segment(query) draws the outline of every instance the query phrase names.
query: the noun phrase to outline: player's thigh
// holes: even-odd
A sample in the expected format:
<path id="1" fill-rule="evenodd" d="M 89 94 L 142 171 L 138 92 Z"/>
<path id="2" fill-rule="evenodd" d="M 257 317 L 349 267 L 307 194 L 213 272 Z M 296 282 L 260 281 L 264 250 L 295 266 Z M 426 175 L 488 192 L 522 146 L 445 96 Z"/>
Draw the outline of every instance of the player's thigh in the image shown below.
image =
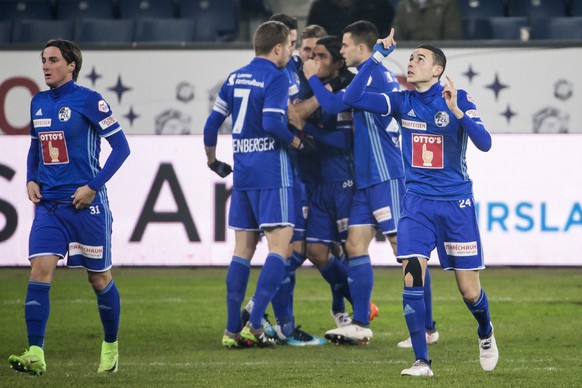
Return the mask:
<path id="1" fill-rule="evenodd" d="M 290 256 L 290 251 L 289 246 L 293 233 L 293 228 L 290 226 L 279 226 L 275 227 L 264 228 L 264 233 L 267 240 L 269 252 L 278 254 L 285 259 Z"/>
<path id="2" fill-rule="evenodd" d="M 481 288 L 479 272 L 478 270 L 455 270 L 455 276 L 458 288 L 464 300 L 471 303 L 476 303 L 481 294 Z"/>
<path id="3" fill-rule="evenodd" d="M 473 270 L 484 269 L 484 264 L 483 253 L 476 212 L 471 198 L 464 200 L 442 201 L 436 201 L 435 208 L 437 212 L 435 219 L 437 227 L 437 248 L 442 267 L 446 269 Z"/>
<path id="4" fill-rule="evenodd" d="M 376 233 L 376 229 L 370 225 L 354 225 L 349 227 L 348 231 L 348 235 L 345 246 L 347 256 L 351 258 L 368 254 L 368 248 L 370 243 L 374 237 Z"/>
<path id="5" fill-rule="evenodd" d="M 367 188 L 368 196 L 368 200 L 375 220 L 383 234 L 391 234 L 396 233 L 398 221 L 401 215 L 401 199 L 404 194 L 404 183 L 403 179 L 393 179 Z"/>
<path id="6" fill-rule="evenodd" d="M 235 230 L 235 241 L 234 256 L 236 256 L 250 261 L 255 253 L 256 247 L 260 238 L 260 233 L 257 231 L 253 231 Z"/>
<path id="7" fill-rule="evenodd" d="M 404 259 L 414 257 L 420 257 L 429 259 L 432 252 L 436 246 L 437 240 L 436 227 L 433 218 L 433 202 L 407 193 L 402 199 L 401 208 L 402 213 L 398 224 L 397 245 L 397 258 L 400 263 Z"/>
<path id="8" fill-rule="evenodd" d="M 111 246 L 112 228 L 113 218 L 111 212 L 107 203 L 94 203 L 83 209 L 76 209 L 71 205 L 62 208 L 62 215 L 70 234 L 69 249 L 67 264 L 70 267 L 81 267 L 94 272 L 104 272 L 109 270 L 112 265 Z"/>

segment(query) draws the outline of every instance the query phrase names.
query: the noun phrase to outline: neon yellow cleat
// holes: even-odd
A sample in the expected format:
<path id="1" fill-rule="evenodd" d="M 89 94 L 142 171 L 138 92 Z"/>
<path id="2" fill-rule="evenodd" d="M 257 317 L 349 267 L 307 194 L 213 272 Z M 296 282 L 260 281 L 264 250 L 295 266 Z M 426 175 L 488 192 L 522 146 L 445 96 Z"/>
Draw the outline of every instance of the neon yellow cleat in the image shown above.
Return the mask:
<path id="1" fill-rule="evenodd" d="M 113 373 L 117 372 L 118 368 L 118 343 L 117 341 L 110 343 L 103 341 L 102 346 L 100 359 L 100 363 L 98 368 L 97 373 Z"/>
<path id="2" fill-rule="evenodd" d="M 28 373 L 34 375 L 43 375 L 46 371 L 46 365 L 44 357 L 44 352 L 42 348 L 38 346 L 32 346 L 27 350 L 20 356 L 15 355 L 11 355 L 8 360 L 12 368 L 16 370 L 16 371 Z"/>

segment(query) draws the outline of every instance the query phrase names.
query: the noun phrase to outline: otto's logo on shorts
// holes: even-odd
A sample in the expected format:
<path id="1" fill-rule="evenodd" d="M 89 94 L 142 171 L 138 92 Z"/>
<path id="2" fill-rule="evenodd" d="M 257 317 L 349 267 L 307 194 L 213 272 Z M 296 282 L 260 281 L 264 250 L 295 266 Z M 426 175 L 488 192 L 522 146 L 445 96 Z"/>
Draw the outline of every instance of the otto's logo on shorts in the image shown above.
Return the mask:
<path id="1" fill-rule="evenodd" d="M 443 168 L 443 158 L 444 152 L 443 135 L 437 135 L 412 134 L 412 166 L 420 168 L 436 168 L 440 169 Z"/>
<path id="2" fill-rule="evenodd" d="M 444 245 L 447 255 L 454 256 L 474 256 L 478 254 L 478 249 L 476 240 L 471 242 L 444 242 Z"/>
<path id="3" fill-rule="evenodd" d="M 105 101 L 104 100 L 100 100 L 98 103 L 98 110 L 104 113 L 110 112 L 109 111 L 109 107 Z"/>
<path id="4" fill-rule="evenodd" d="M 71 117 L 71 109 L 68 107 L 64 107 L 59 110 L 58 117 L 61 122 L 67 122 Z"/>
<path id="5" fill-rule="evenodd" d="M 444 127 L 448 125 L 450 120 L 449 117 L 448 113 L 444 112 L 445 111 L 440 111 L 439 113 L 438 111 L 434 118 L 435 124 L 439 127 Z"/>
<path id="6" fill-rule="evenodd" d="M 87 258 L 92 259 L 103 259 L 103 246 L 92 246 L 86 245 L 76 242 L 71 242 L 69 245 L 69 256 L 76 255 L 81 255 Z"/>
<path id="7" fill-rule="evenodd" d="M 64 164 L 69 162 L 68 153 L 65 136 L 63 131 L 56 131 L 52 132 L 43 132 L 38 134 L 41 145 L 43 159 L 44 165 L 57 164 Z"/>
<path id="8" fill-rule="evenodd" d="M 373 214 L 378 223 L 386 221 L 388 221 L 392 219 L 391 208 L 388 206 L 373 211 Z"/>

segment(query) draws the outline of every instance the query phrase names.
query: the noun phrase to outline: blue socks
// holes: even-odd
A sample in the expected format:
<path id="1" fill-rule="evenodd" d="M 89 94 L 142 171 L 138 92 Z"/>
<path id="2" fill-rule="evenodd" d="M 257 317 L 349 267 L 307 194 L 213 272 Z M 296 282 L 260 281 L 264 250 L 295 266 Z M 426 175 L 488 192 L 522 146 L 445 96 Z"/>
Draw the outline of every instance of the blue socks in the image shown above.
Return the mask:
<path id="1" fill-rule="evenodd" d="M 111 343 L 117 341 L 120 317 L 120 298 L 118 290 L 113 279 L 112 279 L 108 285 L 101 291 L 96 293 L 99 312 L 104 331 L 104 341 Z"/>
<path id="2" fill-rule="evenodd" d="M 44 345 L 44 338 L 50 311 L 50 305 L 49 292 L 51 287 L 51 283 L 46 283 L 33 281 L 29 281 L 25 305 L 25 318 L 27 329 L 29 342 L 29 346 L 38 346 L 42 348 Z"/>
<path id="3" fill-rule="evenodd" d="M 250 321 L 254 329 L 259 329 L 261 326 L 261 321 L 268 305 L 271 301 L 277 289 L 285 278 L 287 274 L 286 269 L 286 259 L 279 255 L 274 253 L 269 253 L 265 261 L 265 263 L 259 275 L 254 296 L 254 304 L 249 321 Z"/>
<path id="4" fill-rule="evenodd" d="M 435 323 L 433 319 L 432 308 L 432 297 L 431 282 L 430 271 L 427 265 L 424 282 L 424 298 L 426 315 L 425 316 L 425 327 L 427 331 L 433 331 L 435 328 Z"/>
<path id="5" fill-rule="evenodd" d="M 238 333 L 242 330 L 241 315 L 241 308 L 246 292 L 250 271 L 250 261 L 236 256 L 233 256 L 226 275 L 227 303 L 227 325 L 226 329 L 231 333 Z"/>
<path id="6" fill-rule="evenodd" d="M 348 282 L 354 310 L 353 317 L 353 322 L 365 326 L 369 325 L 369 306 L 374 280 L 373 275 L 373 271 L 369 255 L 363 255 L 349 258 L 348 263 Z"/>
<path id="7" fill-rule="evenodd" d="M 424 298 L 424 287 L 405 287 L 402 295 L 403 297 L 403 311 L 410 335 L 415 355 L 415 359 L 422 359 L 428 361 L 428 348 L 425 336 L 425 316 L 426 314 Z"/>
<path id="8" fill-rule="evenodd" d="M 490 321 L 490 316 L 489 311 L 488 300 L 486 295 L 483 289 L 481 289 L 481 293 L 478 301 L 474 304 L 465 303 L 478 322 L 479 325 L 478 330 L 478 334 L 480 338 L 487 338 L 491 332 L 492 329 Z"/>
<path id="9" fill-rule="evenodd" d="M 330 285 L 332 296 L 332 311 L 335 313 L 345 311 L 345 307 L 344 298 L 348 299 L 351 303 L 351 298 L 347 279 L 348 275 L 346 266 L 338 259 L 333 255 L 330 260 L 324 266 L 319 269 L 322 276 Z"/>

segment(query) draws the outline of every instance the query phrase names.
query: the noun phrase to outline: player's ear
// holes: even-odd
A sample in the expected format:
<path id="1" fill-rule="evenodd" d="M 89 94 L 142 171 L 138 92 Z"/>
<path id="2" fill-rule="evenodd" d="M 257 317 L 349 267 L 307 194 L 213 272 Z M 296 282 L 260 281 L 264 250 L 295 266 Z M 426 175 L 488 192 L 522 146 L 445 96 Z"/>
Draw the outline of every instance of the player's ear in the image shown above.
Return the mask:
<path id="1" fill-rule="evenodd" d="M 76 68 L 76 63 L 77 62 L 73 61 L 68 64 L 68 68 L 69 72 L 73 73 Z"/>
<path id="2" fill-rule="evenodd" d="M 437 65 L 433 67 L 433 76 L 438 78 L 443 74 L 444 70 L 443 66 Z"/>

